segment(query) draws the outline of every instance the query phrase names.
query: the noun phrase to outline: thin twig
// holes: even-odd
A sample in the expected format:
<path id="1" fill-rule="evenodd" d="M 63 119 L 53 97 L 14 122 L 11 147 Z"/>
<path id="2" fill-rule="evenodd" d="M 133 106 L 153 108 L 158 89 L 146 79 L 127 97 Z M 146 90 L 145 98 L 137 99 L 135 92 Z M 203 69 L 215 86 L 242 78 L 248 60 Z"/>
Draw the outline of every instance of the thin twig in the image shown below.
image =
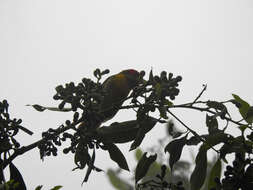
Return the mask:
<path id="1" fill-rule="evenodd" d="M 48 139 L 42 138 L 42 139 L 35 142 L 29 145 L 25 146 L 22 147 L 14 151 L 14 153 L 9 157 L 7 158 L 9 159 L 4 160 L 2 164 L 1 163 L 1 168 L 6 168 L 6 166 L 7 166 L 17 157 L 37 147 L 42 143 Z M 74 123 L 73 124 L 59 129 L 54 135 L 58 135 L 70 129 L 74 129 L 73 128 Z M 79 121 L 78 122 L 74 122 L 77 123 L 81 121 Z"/>
<path id="2" fill-rule="evenodd" d="M 192 109 L 197 110 L 202 112 L 203 111 L 213 114 L 216 114 L 216 112 L 212 111 L 209 109 L 207 108 L 209 107 L 204 108 L 193 106 L 188 105 L 190 104 L 182 104 L 178 105 L 173 105 L 168 108 L 181 108 Z M 239 121 L 240 122 L 230 119 L 232 118 L 224 117 L 224 119 L 238 125 L 246 125 L 244 124 Z"/>
<path id="3" fill-rule="evenodd" d="M 199 138 L 200 142 L 201 140 L 202 142 L 207 144 L 208 145 L 206 141 L 196 132 L 190 128 L 180 119 L 168 109 L 166 110 L 179 122 L 189 131 L 195 136 Z M 213 146 L 209 145 L 209 147 L 219 154 L 219 151 L 214 148 Z"/>
<path id="4" fill-rule="evenodd" d="M 204 86 L 203 84 L 203 89 L 202 90 L 199 94 L 191 104 L 192 105 L 197 102 L 197 100 L 201 97 L 204 92 L 205 90 L 206 92 L 207 87 L 206 83 Z"/>

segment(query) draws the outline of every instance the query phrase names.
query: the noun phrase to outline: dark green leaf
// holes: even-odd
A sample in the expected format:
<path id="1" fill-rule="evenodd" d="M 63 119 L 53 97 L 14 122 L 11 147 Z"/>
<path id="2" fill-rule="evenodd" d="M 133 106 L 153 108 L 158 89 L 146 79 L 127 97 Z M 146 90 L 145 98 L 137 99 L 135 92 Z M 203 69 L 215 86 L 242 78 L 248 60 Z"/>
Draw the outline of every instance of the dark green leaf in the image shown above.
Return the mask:
<path id="1" fill-rule="evenodd" d="M 25 105 L 27 106 L 31 106 L 36 110 L 40 112 L 42 112 L 46 110 L 54 111 L 65 112 L 72 111 L 72 109 L 70 108 L 66 108 L 60 109 L 57 107 L 45 107 L 37 104 L 31 105 L 27 104 L 29 105 Z"/>
<path id="2" fill-rule="evenodd" d="M 183 133 L 179 131 L 175 125 L 174 124 L 172 120 L 171 120 L 169 121 L 168 121 L 166 126 L 167 128 L 166 127 L 166 131 L 170 137 L 171 136 L 173 137 L 171 138 L 176 138 L 180 137 Z"/>
<path id="3" fill-rule="evenodd" d="M 185 145 L 187 141 L 187 135 L 183 137 L 182 138 L 171 141 L 170 143 L 166 145 L 165 150 L 164 148 L 165 153 L 168 152 L 170 154 L 169 163 L 171 170 L 172 170 L 174 164 L 180 159 L 183 148 Z"/>
<path id="4" fill-rule="evenodd" d="M 158 97 L 160 98 L 161 96 L 162 91 L 162 87 L 160 83 L 156 83 L 154 87 L 155 89 L 155 91 Z M 161 115 L 161 112 L 160 113 Z"/>
<path id="5" fill-rule="evenodd" d="M 220 149 L 220 157 L 224 160 L 225 160 L 226 163 L 226 155 L 233 152 L 233 148 L 229 145 L 228 144 L 224 144 Z"/>
<path id="6" fill-rule="evenodd" d="M 246 129 L 250 126 L 246 125 L 241 125 L 238 127 L 243 133 L 245 130 Z"/>
<path id="7" fill-rule="evenodd" d="M 131 145 L 129 151 L 136 149 L 141 143 L 143 140 L 145 136 L 145 131 L 140 128 L 140 130 L 138 130 L 138 132 L 134 141 Z"/>
<path id="8" fill-rule="evenodd" d="M 13 163 L 11 163 L 9 164 L 10 174 L 10 180 L 14 180 L 14 182 L 18 182 L 18 187 L 14 190 L 26 190 L 26 186 L 25 184 L 22 176 L 18 169 L 17 169 Z"/>
<path id="9" fill-rule="evenodd" d="M 109 126 L 107 126 L 101 127 L 97 129 L 97 139 L 98 139 L 103 142 L 108 143 L 124 143 L 132 141 L 140 137 L 138 137 L 137 133 L 141 134 L 144 133 L 146 134 L 148 132 L 153 128 L 156 123 L 157 122 L 155 118 L 151 117 L 148 117 L 144 119 L 144 120 L 140 122 L 136 120 L 132 120 L 119 123 L 117 122 L 113 123 Z"/>
<path id="10" fill-rule="evenodd" d="M 11 149 L 12 147 L 11 143 L 10 143 L 9 139 L 5 139 L 7 140 L 2 140 L 2 142 L 0 144 L 0 153 L 5 152 Z"/>
<path id="11" fill-rule="evenodd" d="M 118 178 L 118 173 L 117 173 L 114 171 L 110 169 L 107 172 L 107 174 L 111 183 L 113 186 L 115 188 L 119 190 L 129 190 L 133 187 L 131 185 L 127 183 L 127 182 L 119 177 Z"/>
<path id="12" fill-rule="evenodd" d="M 246 121 L 250 124 L 252 124 L 253 120 L 253 108 L 251 105 L 251 108 L 250 106 L 246 115 Z"/>
<path id="13" fill-rule="evenodd" d="M 170 101 L 166 99 L 165 98 L 164 102 L 166 106 L 170 106 L 169 107 L 173 105 L 173 102 Z"/>
<path id="14" fill-rule="evenodd" d="M 40 185 L 36 187 L 35 190 L 41 190 L 43 186 L 41 185 Z"/>
<path id="15" fill-rule="evenodd" d="M 253 180 L 253 166 L 251 163 L 246 170 L 245 175 L 245 177 L 244 177 L 246 181 L 252 182 Z"/>
<path id="16" fill-rule="evenodd" d="M 208 128 L 209 134 L 212 134 L 217 132 L 218 128 L 218 122 L 216 118 L 217 117 L 211 116 L 210 117 L 207 113 L 206 116 L 206 124 Z"/>
<path id="17" fill-rule="evenodd" d="M 50 190 L 58 190 L 62 188 L 63 187 L 59 185 L 57 186 L 56 186 Z"/>
<path id="18" fill-rule="evenodd" d="M 141 158 L 143 153 L 141 149 L 136 149 L 135 154 L 135 158 L 138 162 Z"/>
<path id="19" fill-rule="evenodd" d="M 191 137 L 191 138 L 187 140 L 186 145 L 192 146 L 190 145 L 196 145 L 200 143 L 201 142 L 200 137 L 194 136 Z"/>
<path id="20" fill-rule="evenodd" d="M 5 180 L 4 176 L 3 169 L 0 169 L 0 184 L 2 184 Z M 0 157 L 0 165 L 2 165 L 3 161 Z"/>
<path id="21" fill-rule="evenodd" d="M 249 145 L 251 144 L 247 142 L 249 141 L 245 141 L 243 136 L 239 136 L 235 138 L 234 138 L 231 136 L 230 135 L 229 143 L 225 143 L 220 149 L 220 157 L 223 159 L 225 159 L 225 156 L 230 153 L 244 153 L 246 150 L 246 146 L 244 145 Z"/>
<path id="22" fill-rule="evenodd" d="M 239 109 L 239 111 L 242 117 L 246 120 L 248 111 L 250 109 L 250 105 L 245 101 L 238 96 L 239 95 L 232 94 L 232 95 L 234 98 L 236 102 L 240 104 Z"/>
<path id="23" fill-rule="evenodd" d="M 162 117 L 164 119 L 168 119 L 166 108 L 167 107 L 162 106 L 161 105 L 158 109 L 160 113 L 160 117 Z"/>
<path id="24" fill-rule="evenodd" d="M 225 133 L 221 130 L 217 130 L 216 133 L 205 136 L 206 142 L 206 143 L 208 146 L 208 148 L 212 148 L 211 147 L 221 143 L 227 142 L 230 137 L 229 135 Z"/>
<path id="25" fill-rule="evenodd" d="M 217 183 L 215 182 L 215 178 L 219 178 L 220 180 L 221 175 L 221 171 L 222 167 L 221 160 L 219 159 L 217 159 L 216 163 L 214 165 L 211 170 L 208 181 L 208 189 L 210 189 L 215 188 Z"/>
<path id="26" fill-rule="evenodd" d="M 209 108 L 213 108 L 213 109 L 221 111 L 226 113 L 227 114 L 228 114 L 226 106 L 222 103 L 221 102 L 213 101 L 207 101 L 207 105 Z"/>
<path id="27" fill-rule="evenodd" d="M 77 146 L 76 153 L 75 151 L 74 161 L 76 165 L 77 165 L 79 169 L 83 169 L 86 165 L 87 164 L 89 163 L 91 158 L 90 159 L 90 155 L 89 155 L 87 146 L 86 146 L 80 142 Z"/>
<path id="28" fill-rule="evenodd" d="M 135 173 L 135 183 L 136 183 L 145 176 L 148 171 L 148 170 L 152 163 L 156 160 L 157 156 L 156 154 L 154 155 L 152 155 L 148 157 L 146 156 L 147 154 L 147 152 L 145 152 L 140 160 L 137 165 Z"/>
<path id="29" fill-rule="evenodd" d="M 149 74 L 149 83 L 150 81 L 152 85 L 154 80 L 153 78 L 153 75 L 152 68 Z"/>
<path id="30" fill-rule="evenodd" d="M 145 134 L 149 132 L 155 125 L 157 121 L 153 118 L 152 117 L 148 117 L 139 122 L 139 127 L 140 125 L 138 132 L 134 141 L 131 145 L 130 150 L 130 151 L 136 149 L 141 143 L 145 136 Z"/>
<path id="31" fill-rule="evenodd" d="M 191 173 L 190 182 L 191 190 L 199 190 L 202 186 L 204 183 L 206 177 L 207 165 L 207 151 L 205 147 L 203 146 L 201 146 L 195 160 L 196 165 L 192 174 Z"/>
<path id="32" fill-rule="evenodd" d="M 126 160 L 124 156 L 120 150 L 116 145 L 111 143 L 112 144 L 106 144 L 107 149 L 110 155 L 110 158 L 117 163 L 119 167 L 125 170 L 129 171 L 129 168 Z"/>
<path id="33" fill-rule="evenodd" d="M 88 165 L 88 169 L 87 169 L 85 177 L 82 183 L 83 185 L 83 183 L 88 181 L 89 176 L 91 173 L 92 169 L 94 169 L 95 155 L 95 149 L 94 147 L 92 157 Z"/>
<path id="34" fill-rule="evenodd" d="M 136 138 L 137 133 L 139 129 L 139 125 L 137 121 L 138 120 L 131 120 L 129 121 L 122 122 L 120 123 L 116 122 L 111 124 L 110 126 L 106 126 L 100 127 L 97 129 L 97 133 L 98 137 L 102 142 L 111 143 L 124 143 L 132 141 Z"/>

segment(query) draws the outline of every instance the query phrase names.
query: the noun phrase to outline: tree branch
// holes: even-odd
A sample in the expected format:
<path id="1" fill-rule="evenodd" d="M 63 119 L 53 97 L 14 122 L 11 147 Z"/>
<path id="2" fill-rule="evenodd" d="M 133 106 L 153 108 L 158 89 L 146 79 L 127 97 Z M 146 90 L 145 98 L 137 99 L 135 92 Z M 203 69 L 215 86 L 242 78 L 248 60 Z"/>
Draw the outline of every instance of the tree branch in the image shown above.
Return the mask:
<path id="1" fill-rule="evenodd" d="M 7 159 L 2 162 L 1 167 L 2 168 L 4 169 L 17 157 L 24 154 L 25 153 L 37 147 L 42 143 L 48 140 L 49 139 L 43 138 L 42 139 L 35 142 L 29 145 L 21 147 L 21 148 L 15 150 L 13 154 Z M 73 127 L 75 123 L 72 123 L 74 124 L 61 128 L 57 128 L 60 129 L 56 131 L 54 135 L 58 135 L 72 128 L 73 128 Z M 77 121 L 76 123 L 78 123 Z"/>
<path id="2" fill-rule="evenodd" d="M 166 110 L 179 122 L 189 131 L 195 136 L 199 138 L 199 140 L 205 143 L 216 152 L 219 154 L 219 151 L 214 148 L 213 146 L 209 145 L 208 144 L 199 134 L 190 128 L 180 119 L 168 109 Z"/>

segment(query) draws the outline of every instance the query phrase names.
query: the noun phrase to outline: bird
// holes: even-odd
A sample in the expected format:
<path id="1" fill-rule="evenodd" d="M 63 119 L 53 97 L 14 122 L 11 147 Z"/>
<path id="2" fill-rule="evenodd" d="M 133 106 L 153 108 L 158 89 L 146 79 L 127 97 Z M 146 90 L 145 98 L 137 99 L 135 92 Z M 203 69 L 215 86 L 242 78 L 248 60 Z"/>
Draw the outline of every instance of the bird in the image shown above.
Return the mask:
<path id="1" fill-rule="evenodd" d="M 99 116 L 100 119 L 93 124 L 94 128 L 98 128 L 101 124 L 113 118 L 117 113 L 129 94 L 132 89 L 139 85 L 141 81 L 140 77 L 140 73 L 134 69 L 129 69 L 121 71 L 117 74 L 108 77 L 102 84 L 102 88 L 105 93 L 105 94 L 100 103 L 98 111 Z M 84 122 L 80 124 L 80 127 L 86 126 Z"/>

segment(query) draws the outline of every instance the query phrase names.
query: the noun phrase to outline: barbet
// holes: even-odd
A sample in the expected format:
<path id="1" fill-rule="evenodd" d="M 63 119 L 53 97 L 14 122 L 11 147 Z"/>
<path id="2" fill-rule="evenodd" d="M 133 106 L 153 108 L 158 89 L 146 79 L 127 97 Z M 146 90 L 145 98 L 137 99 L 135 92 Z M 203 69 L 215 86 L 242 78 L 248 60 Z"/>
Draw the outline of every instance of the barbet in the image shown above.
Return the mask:
<path id="1" fill-rule="evenodd" d="M 113 75 L 109 77 L 103 82 L 102 87 L 102 88 L 105 93 L 105 94 L 99 106 L 99 109 L 98 113 L 100 116 L 99 120 L 95 123 L 93 127 L 95 128 L 99 127 L 102 123 L 109 120 L 115 116 L 126 99 L 131 90 L 137 86 L 140 82 L 140 76 L 139 72 L 133 69 L 128 69 L 130 70 L 124 70 L 117 74 Z M 86 126 L 85 125 L 85 124 L 81 123 L 80 127 Z"/>

